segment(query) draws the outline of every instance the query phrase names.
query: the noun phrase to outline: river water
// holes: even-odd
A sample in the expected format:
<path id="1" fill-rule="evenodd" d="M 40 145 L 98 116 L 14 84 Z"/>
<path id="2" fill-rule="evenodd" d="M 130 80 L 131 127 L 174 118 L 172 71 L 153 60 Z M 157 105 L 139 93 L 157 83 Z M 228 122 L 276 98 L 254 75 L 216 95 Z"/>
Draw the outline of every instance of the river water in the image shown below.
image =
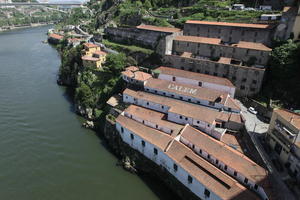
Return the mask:
<path id="1" fill-rule="evenodd" d="M 124 200 L 157 199 L 171 199 L 170 193 L 157 182 L 147 181 L 125 171 L 120 167 L 116 166 L 117 159 L 106 150 L 101 140 L 92 132 L 81 127 L 81 119 L 74 114 L 72 105 L 69 101 L 64 88 L 56 85 L 56 77 L 60 63 L 60 59 L 56 50 L 47 44 L 41 42 L 46 39 L 45 33 L 49 27 L 38 27 L 34 28 L 17 30 L 0 33 L 0 199 L 7 200 L 59 200 L 120 199 Z"/>

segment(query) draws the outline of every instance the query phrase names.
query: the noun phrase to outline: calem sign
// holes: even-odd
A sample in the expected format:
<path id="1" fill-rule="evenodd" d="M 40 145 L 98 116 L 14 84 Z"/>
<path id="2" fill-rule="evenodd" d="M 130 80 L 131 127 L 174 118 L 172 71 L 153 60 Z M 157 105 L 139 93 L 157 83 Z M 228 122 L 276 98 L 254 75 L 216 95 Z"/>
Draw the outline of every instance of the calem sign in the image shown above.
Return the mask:
<path id="1" fill-rule="evenodd" d="M 197 89 L 194 89 L 186 87 L 180 86 L 173 84 L 169 84 L 168 87 L 170 89 L 182 92 L 191 94 L 196 95 Z"/>

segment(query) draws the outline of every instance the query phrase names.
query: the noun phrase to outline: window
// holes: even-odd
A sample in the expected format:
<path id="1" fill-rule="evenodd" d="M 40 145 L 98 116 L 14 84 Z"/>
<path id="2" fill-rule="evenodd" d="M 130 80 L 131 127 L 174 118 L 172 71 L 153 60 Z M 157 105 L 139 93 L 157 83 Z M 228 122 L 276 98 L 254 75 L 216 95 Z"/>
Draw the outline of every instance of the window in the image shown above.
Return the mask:
<path id="1" fill-rule="evenodd" d="M 245 88 L 244 84 L 243 86 L 242 84 L 240 87 L 241 90 L 244 90 Z"/>
<path id="2" fill-rule="evenodd" d="M 216 158 L 216 164 L 220 163 L 219 162 Z"/>
<path id="3" fill-rule="evenodd" d="M 189 43 L 187 41 L 186 45 L 187 43 L 187 47 L 189 47 Z"/>
<path id="4" fill-rule="evenodd" d="M 235 75 L 234 77 L 233 75 L 232 80 L 235 81 L 236 79 Z"/>
<path id="5" fill-rule="evenodd" d="M 195 71 L 198 73 L 200 73 L 200 70 L 198 69 Z"/>
<path id="6" fill-rule="evenodd" d="M 255 84 L 258 82 L 255 80 L 253 80 L 252 83 Z"/>
<path id="7" fill-rule="evenodd" d="M 241 35 L 244 36 L 245 32 L 244 30 L 243 30 Z"/>
<path id="8" fill-rule="evenodd" d="M 164 109 L 164 106 L 161 106 L 162 109 Z"/>
<path id="9" fill-rule="evenodd" d="M 201 150 L 200 148 L 199 153 L 202 154 L 202 149 Z"/>
<path id="10" fill-rule="evenodd" d="M 124 132 L 124 128 L 122 126 L 121 128 L 121 132 L 123 133 Z"/>
<path id="11" fill-rule="evenodd" d="M 145 146 L 145 141 L 142 140 L 141 143 L 144 148 Z"/>
<path id="12" fill-rule="evenodd" d="M 202 87 L 202 82 L 198 82 L 198 86 L 201 87 Z"/>
<path id="13" fill-rule="evenodd" d="M 213 74 L 214 76 L 218 76 L 218 73 L 214 72 Z"/>
<path id="14" fill-rule="evenodd" d="M 246 177 L 244 180 L 245 185 L 246 184 L 248 183 L 248 179 Z"/>
<path id="15" fill-rule="evenodd" d="M 242 82 L 246 82 L 247 80 L 248 79 L 244 78 L 243 77 Z"/>
<path id="16" fill-rule="evenodd" d="M 148 105 L 149 105 L 149 102 L 145 103 Z"/>
<path id="17" fill-rule="evenodd" d="M 189 103 L 191 100 L 192 99 L 188 99 Z"/>
<path id="18" fill-rule="evenodd" d="M 180 119 L 182 119 L 182 116 L 179 116 Z"/>
<path id="19" fill-rule="evenodd" d="M 184 67 L 181 67 L 182 70 L 184 70 Z"/>
<path id="20" fill-rule="evenodd" d="M 199 122 L 201 121 L 197 121 L 197 124 L 201 123 Z"/>
<path id="21" fill-rule="evenodd" d="M 176 81 L 176 77 L 173 77 L 172 80 L 175 81 Z"/>
<path id="22" fill-rule="evenodd" d="M 184 98 L 180 96 L 181 97 L 179 97 L 181 101 L 182 99 Z"/>
<path id="23" fill-rule="evenodd" d="M 209 74 L 209 71 L 205 71 L 205 74 Z"/>
<path id="24" fill-rule="evenodd" d="M 174 162 L 173 167 L 174 171 L 176 172 L 178 169 L 178 167 Z"/>
<path id="25" fill-rule="evenodd" d="M 258 189 L 258 185 L 255 184 L 254 187 L 255 191 L 256 190 Z"/>
<path id="26" fill-rule="evenodd" d="M 210 159 L 210 155 L 208 153 L 207 158 Z"/>
<path id="27" fill-rule="evenodd" d="M 255 33 L 255 37 L 257 37 L 258 33 L 256 31 Z"/>
<path id="28" fill-rule="evenodd" d="M 192 146 L 192 149 L 196 148 L 195 147 L 194 143 Z"/>
<path id="29" fill-rule="evenodd" d="M 234 176 L 237 176 L 237 172 L 235 170 L 234 172 Z"/>
<path id="30" fill-rule="evenodd" d="M 134 135 L 132 134 L 130 136 L 132 141 L 134 139 Z"/>
<path id="31" fill-rule="evenodd" d="M 153 91 L 156 93 L 157 93 L 157 90 Z"/>
<path id="32" fill-rule="evenodd" d="M 254 92 L 255 90 L 255 88 L 250 88 L 250 91 Z"/>
<path id="33" fill-rule="evenodd" d="M 187 121 L 188 119 L 186 116 L 185 120 Z"/>
<path id="34" fill-rule="evenodd" d="M 154 149 L 154 154 L 157 155 L 158 153 L 157 149 L 155 147 Z"/>
<path id="35" fill-rule="evenodd" d="M 204 194 L 208 199 L 210 196 L 210 191 L 206 189 L 204 190 Z"/>
<path id="36" fill-rule="evenodd" d="M 227 170 L 227 165 L 225 165 L 224 168 L 224 170 Z"/>
<path id="37" fill-rule="evenodd" d="M 193 182 L 193 178 L 189 175 L 188 176 L 188 183 L 192 184 L 191 183 Z"/>

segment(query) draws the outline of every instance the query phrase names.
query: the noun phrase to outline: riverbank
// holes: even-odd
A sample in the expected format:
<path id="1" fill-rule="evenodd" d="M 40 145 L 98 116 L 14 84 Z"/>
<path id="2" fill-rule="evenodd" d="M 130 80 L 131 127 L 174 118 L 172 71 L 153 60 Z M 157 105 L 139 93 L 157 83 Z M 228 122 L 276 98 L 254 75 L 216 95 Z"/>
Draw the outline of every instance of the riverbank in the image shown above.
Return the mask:
<path id="1" fill-rule="evenodd" d="M 52 25 L 56 22 L 50 22 L 48 23 L 33 23 L 29 25 L 28 24 L 24 25 L 16 26 L 11 26 L 3 28 L 4 27 L 0 27 L 0 32 L 5 32 L 7 31 L 16 30 L 24 28 L 30 28 L 43 26 Z"/>

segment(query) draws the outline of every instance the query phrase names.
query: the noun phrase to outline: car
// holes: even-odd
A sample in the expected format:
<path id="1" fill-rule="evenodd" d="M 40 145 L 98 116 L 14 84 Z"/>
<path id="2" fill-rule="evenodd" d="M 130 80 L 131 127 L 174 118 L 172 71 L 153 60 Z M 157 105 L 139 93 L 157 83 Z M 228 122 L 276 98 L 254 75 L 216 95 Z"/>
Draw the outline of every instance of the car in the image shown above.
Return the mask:
<path id="1" fill-rule="evenodd" d="M 248 110 L 249 112 L 255 115 L 258 113 L 253 107 L 249 107 Z"/>

